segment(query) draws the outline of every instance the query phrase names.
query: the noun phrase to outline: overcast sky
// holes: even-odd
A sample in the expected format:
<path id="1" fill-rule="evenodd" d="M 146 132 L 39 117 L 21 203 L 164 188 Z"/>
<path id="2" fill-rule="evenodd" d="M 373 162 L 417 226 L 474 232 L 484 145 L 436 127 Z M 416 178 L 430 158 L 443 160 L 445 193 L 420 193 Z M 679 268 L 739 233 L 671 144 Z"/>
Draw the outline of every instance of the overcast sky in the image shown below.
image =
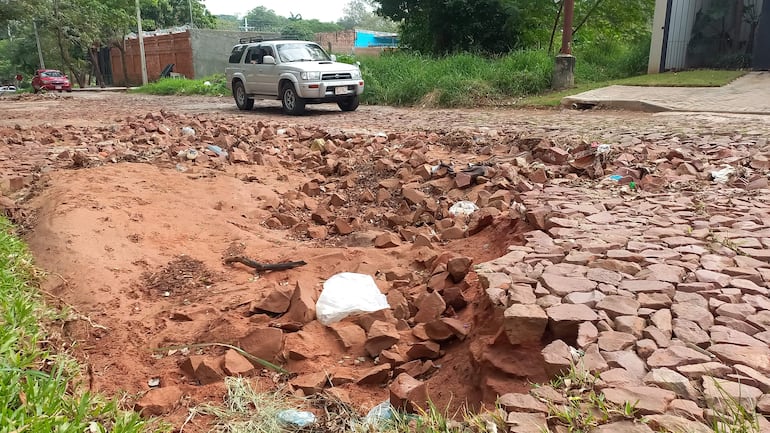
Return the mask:
<path id="1" fill-rule="evenodd" d="M 214 15 L 219 15 L 223 14 L 240 16 L 244 15 L 249 11 L 259 6 L 263 6 L 276 12 L 277 15 L 288 17 L 290 13 L 299 14 L 305 19 L 316 19 L 326 22 L 335 22 L 342 17 L 344 8 L 349 0 L 202 0 L 208 10 Z"/>

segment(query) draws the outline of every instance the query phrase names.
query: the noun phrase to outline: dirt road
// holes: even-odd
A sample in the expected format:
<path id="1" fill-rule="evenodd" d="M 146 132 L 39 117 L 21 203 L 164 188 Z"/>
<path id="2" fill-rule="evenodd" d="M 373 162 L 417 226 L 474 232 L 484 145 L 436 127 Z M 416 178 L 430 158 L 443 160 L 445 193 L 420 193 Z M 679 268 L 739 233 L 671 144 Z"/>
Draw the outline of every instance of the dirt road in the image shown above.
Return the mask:
<path id="1" fill-rule="evenodd" d="M 26 236 L 39 265 L 50 273 L 44 287 L 51 299 L 74 308 L 61 336 L 87 364 L 90 388 L 112 395 L 127 391 L 130 402 L 151 407 L 148 381 L 156 378 L 173 401 L 157 410 L 178 427 L 192 405 L 222 400 L 224 375 L 237 371 L 253 377 L 267 389 L 287 381 L 299 393 L 310 394 L 334 384 L 335 391 L 362 413 L 387 398 L 391 366 L 426 380 L 429 393 L 439 406 L 492 403 L 496 392 L 524 391 L 530 382 L 547 380 L 538 344 L 513 347 L 500 343 L 499 329 L 488 329 L 491 305 L 471 265 L 501 258 L 537 224 L 516 207 L 521 195 L 547 184 L 579 188 L 585 196 L 622 196 L 621 185 L 606 182 L 613 172 L 645 193 L 685 189 L 687 182 L 710 182 L 708 172 L 747 147 L 767 148 L 770 120 L 764 117 L 697 114 L 651 115 L 641 113 L 472 109 L 443 110 L 362 106 L 355 113 L 340 113 L 334 105 L 313 107 L 305 117 L 284 117 L 277 102 L 258 102 L 253 112 L 238 112 L 230 97 L 160 97 L 105 93 L 0 98 L 0 190 L 21 208 L 3 202 L 8 212 L 29 230 Z M 314 320 L 314 304 L 325 280 L 341 271 L 373 275 L 392 310 L 348 320 L 332 329 Z M 246 368 L 222 347 L 177 348 L 204 343 L 230 343 L 283 366 L 293 375 L 280 378 L 261 368 Z M 240 254 L 264 263 L 304 260 L 306 267 L 257 275 L 248 266 L 223 264 L 223 259 Z M 468 219 L 451 216 L 447 209 L 460 200 L 471 200 L 483 208 Z M 597 145 L 610 144 L 611 159 L 596 162 Z M 591 156 L 590 167 L 567 161 L 582 151 Z M 437 330 L 438 322 L 459 326 L 451 332 Z M 743 182 L 759 182 L 752 174 L 739 173 Z"/>

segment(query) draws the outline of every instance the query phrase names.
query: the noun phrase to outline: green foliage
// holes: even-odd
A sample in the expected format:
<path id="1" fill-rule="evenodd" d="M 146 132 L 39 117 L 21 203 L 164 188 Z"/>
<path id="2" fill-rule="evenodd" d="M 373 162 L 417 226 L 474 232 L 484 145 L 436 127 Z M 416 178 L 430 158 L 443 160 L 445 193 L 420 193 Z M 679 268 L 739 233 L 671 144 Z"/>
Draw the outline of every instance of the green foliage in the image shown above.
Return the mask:
<path id="1" fill-rule="evenodd" d="M 343 29 L 338 24 L 322 22 L 316 19 L 303 20 L 300 14 L 295 14 L 290 17 L 285 17 L 277 15 L 274 11 L 263 6 L 258 6 L 247 13 L 246 17 L 248 24 L 252 29 L 257 31 L 276 32 L 281 33 L 282 37 L 297 39 L 313 40 L 315 33 L 324 32 L 331 32 Z"/>
<path id="2" fill-rule="evenodd" d="M 203 28 L 215 28 L 216 20 L 199 0 L 141 0 L 141 4 L 143 23 L 143 30 L 152 30 L 161 29 L 188 24 L 190 23 L 190 5 L 192 5 L 192 18 L 196 27 Z M 146 22 L 147 27 L 144 27 Z"/>
<path id="3" fill-rule="evenodd" d="M 362 70 L 367 87 L 362 99 L 369 103 L 400 105 L 419 104 L 437 106 L 470 106 L 516 96 L 541 92 L 549 86 L 553 68 L 553 59 L 543 51 L 519 51 L 494 59 L 474 54 L 459 54 L 438 58 L 406 53 L 397 53 L 376 58 L 361 58 Z"/>
<path id="4" fill-rule="evenodd" d="M 650 38 L 644 38 L 632 43 L 622 43 L 616 39 L 599 38 L 595 40 L 582 42 L 574 45 L 573 52 L 577 59 L 575 73 L 576 81 L 593 82 L 622 78 L 640 74 L 646 72 L 648 61 L 650 45 Z"/>
<path id="5" fill-rule="evenodd" d="M 230 93 L 226 86 L 225 76 L 222 74 L 218 74 L 201 79 L 194 80 L 190 79 L 164 78 L 141 87 L 134 91 L 141 93 L 159 95 L 207 95 L 218 96 L 227 95 Z M 205 85 L 207 81 L 211 85 Z"/>
<path id="6" fill-rule="evenodd" d="M 336 23 L 346 29 L 352 29 L 356 28 L 376 31 L 391 32 L 396 32 L 398 29 L 398 23 L 374 13 L 374 0 L 350 0 L 344 8 L 344 16 Z"/>
<path id="7" fill-rule="evenodd" d="M 63 354 L 55 355 L 43 350 L 46 334 L 39 324 L 52 318 L 57 313 L 44 306 L 36 288 L 36 271 L 24 244 L 11 233 L 11 224 L 0 216 L 0 324 L 0 417 L 4 431 L 81 433 L 85 431 L 127 433 L 140 433 L 150 426 L 136 414 L 119 412 L 114 402 L 108 402 L 87 392 L 81 392 L 78 380 L 79 367 L 73 359 Z"/>
<path id="8" fill-rule="evenodd" d="M 215 17 L 216 21 L 215 28 L 222 30 L 239 30 L 239 28 L 242 24 L 243 20 L 233 15 L 217 15 Z"/>
<path id="9" fill-rule="evenodd" d="M 555 48 L 559 49 L 562 27 L 559 1 L 524 0 L 374 0 L 379 6 L 378 13 L 402 24 L 402 41 L 405 46 L 425 53 L 442 54 L 461 51 L 478 51 L 501 54 L 513 48 L 543 49 L 549 46 L 553 35 Z M 577 39 L 592 40 L 599 37 L 629 41 L 635 41 L 649 34 L 649 27 L 654 9 L 654 0 L 575 0 L 575 26 Z"/>
<path id="10" fill-rule="evenodd" d="M 550 401 L 546 402 L 550 424 L 562 425 L 571 433 L 589 433 L 599 426 L 623 420 L 635 420 L 637 413 L 636 402 L 626 402 L 622 404 L 617 404 L 606 400 L 605 395 L 596 388 L 597 375 L 591 374 L 585 367 L 581 359 L 577 364 L 571 363 L 570 368 L 561 375 L 553 379 L 550 384 L 553 388 L 561 391 L 567 402 L 557 403 Z"/>
<path id="11" fill-rule="evenodd" d="M 378 11 L 381 15 L 402 23 L 401 42 L 407 47 L 423 53 L 444 54 L 462 51 L 496 53 L 505 53 L 518 44 L 521 32 L 518 27 L 519 11 L 513 0 L 376 0 L 380 7 Z"/>
<path id="12" fill-rule="evenodd" d="M 314 36 L 314 32 L 302 21 L 297 21 L 295 22 L 290 22 L 285 26 L 281 30 L 281 38 L 287 39 L 306 40 L 312 40 Z"/>

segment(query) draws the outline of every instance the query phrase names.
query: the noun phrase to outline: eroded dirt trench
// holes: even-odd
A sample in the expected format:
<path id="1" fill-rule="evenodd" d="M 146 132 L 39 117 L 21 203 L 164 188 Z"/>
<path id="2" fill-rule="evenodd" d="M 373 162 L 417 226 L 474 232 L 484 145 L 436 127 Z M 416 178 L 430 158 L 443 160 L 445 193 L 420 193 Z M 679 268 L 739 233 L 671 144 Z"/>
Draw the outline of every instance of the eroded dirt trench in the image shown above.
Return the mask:
<path id="1" fill-rule="evenodd" d="M 769 129 L 764 119 L 694 116 L 670 117 L 614 113 L 536 112 L 496 110 L 428 110 L 369 107 L 345 114 L 321 107 L 301 118 L 281 117 L 276 106 L 267 103 L 250 113 L 236 113 L 228 99 L 143 97 L 117 94 L 64 98 L 32 97 L 3 101 L 6 117 L 0 120 L 0 170 L 5 210 L 28 230 L 26 237 L 39 265 L 49 273 L 43 288 L 53 301 L 71 305 L 75 314 L 62 330 L 62 339 L 85 361 L 90 388 L 113 396 L 127 391 L 130 401 L 179 425 L 197 403 L 222 401 L 225 375 L 253 376 L 266 389 L 283 384 L 306 396 L 332 387 L 336 396 L 363 413 L 388 397 L 387 383 L 401 371 L 426 381 L 429 394 L 439 407 L 492 404 L 499 393 L 525 391 L 530 383 L 547 381 L 539 344 L 511 346 L 473 267 L 505 255 L 543 222 L 524 197 L 548 184 L 585 188 L 603 196 L 627 194 L 629 181 L 645 194 L 690 187 L 685 179 L 664 176 L 687 175 L 660 162 L 672 143 L 699 146 L 757 139 Z M 372 275 L 392 309 L 347 319 L 329 328 L 315 320 L 314 304 L 326 279 L 342 271 Z M 282 366 L 292 374 L 281 377 L 247 362 L 220 346 L 179 347 L 208 343 L 229 344 Z M 226 265 L 223 260 L 241 255 L 265 264 L 301 260 L 308 264 L 295 269 L 257 274 L 242 264 Z M 450 206 L 466 199 L 480 208 L 469 217 L 451 215 Z M 756 175 L 740 173 L 740 182 L 766 187 Z M 54 119 L 46 114 L 52 106 L 67 111 L 67 119 Z M 165 395 L 147 401 L 153 378 Z M 602 143 L 612 143 L 612 159 L 596 149 Z M 605 180 L 618 172 L 623 182 Z"/>

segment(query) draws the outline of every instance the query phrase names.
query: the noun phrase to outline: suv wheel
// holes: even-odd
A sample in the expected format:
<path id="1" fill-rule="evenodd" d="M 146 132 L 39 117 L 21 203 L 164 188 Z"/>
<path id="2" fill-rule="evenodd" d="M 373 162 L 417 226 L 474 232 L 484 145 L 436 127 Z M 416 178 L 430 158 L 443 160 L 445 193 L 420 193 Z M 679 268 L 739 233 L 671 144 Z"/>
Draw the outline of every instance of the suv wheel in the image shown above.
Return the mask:
<path id="1" fill-rule="evenodd" d="M 247 96 L 244 85 L 241 81 L 236 81 L 233 85 L 233 94 L 237 107 L 241 110 L 252 110 L 254 103 L 254 99 Z"/>
<path id="2" fill-rule="evenodd" d="M 305 101 L 297 95 L 296 91 L 292 83 L 286 83 L 281 90 L 281 95 L 282 107 L 285 114 L 294 115 L 301 115 L 305 110 Z"/>
<path id="3" fill-rule="evenodd" d="M 357 94 L 355 96 L 338 101 L 338 105 L 341 110 L 345 112 L 355 111 L 359 105 L 359 98 Z"/>

